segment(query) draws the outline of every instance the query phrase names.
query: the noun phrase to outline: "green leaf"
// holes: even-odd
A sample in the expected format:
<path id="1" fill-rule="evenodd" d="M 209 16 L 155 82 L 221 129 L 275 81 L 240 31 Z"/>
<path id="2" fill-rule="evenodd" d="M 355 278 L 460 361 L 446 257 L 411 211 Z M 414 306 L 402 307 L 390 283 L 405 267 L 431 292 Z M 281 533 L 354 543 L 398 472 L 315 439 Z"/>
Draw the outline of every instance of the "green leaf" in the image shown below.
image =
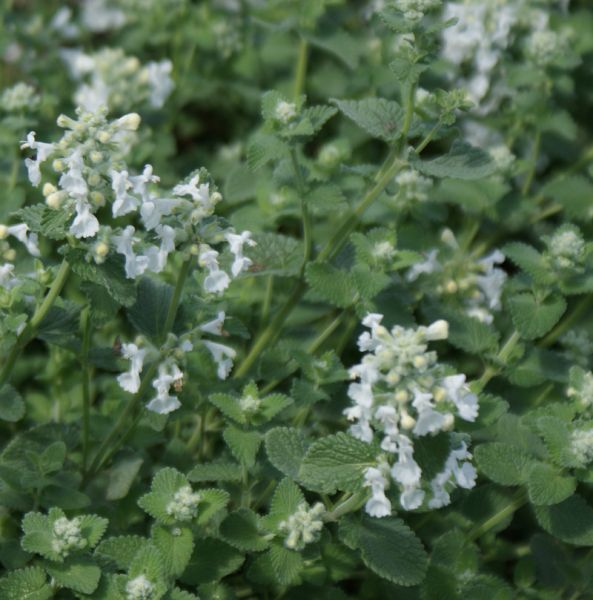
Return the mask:
<path id="1" fill-rule="evenodd" d="M 378 519 L 369 518 L 365 516 L 360 523 L 356 533 L 363 562 L 373 571 L 380 576 L 394 583 L 404 586 L 412 586 L 421 583 L 425 576 L 428 564 L 428 557 L 421 542 L 411 529 L 405 525 L 403 520 L 389 517 Z"/>
<path id="2" fill-rule="evenodd" d="M 151 491 L 138 499 L 138 505 L 146 512 L 158 521 L 167 525 L 171 525 L 175 523 L 175 518 L 167 513 L 167 505 L 172 501 L 175 494 L 178 490 L 188 484 L 187 478 L 177 470 L 172 468 L 167 467 L 158 471 L 151 484 Z"/>
<path id="3" fill-rule="evenodd" d="M 101 569 L 90 559 L 83 557 L 68 558 L 64 563 L 58 564 L 48 564 L 46 567 L 48 574 L 55 580 L 58 585 L 86 594 L 92 594 L 98 586 L 101 575 Z"/>
<path id="4" fill-rule="evenodd" d="M 270 275 L 288 277 L 298 275 L 302 264 L 303 248 L 301 241 L 284 235 L 272 233 L 257 233 L 254 237 L 257 245 L 248 249 L 246 253 L 253 262 L 253 266 L 250 270 L 250 276 L 266 276 Z"/>
<path id="5" fill-rule="evenodd" d="M 47 581 L 47 577 L 43 569 L 39 567 L 29 567 L 11 572 L 0 579 L 0 598 L 7 600 L 47 600 L 54 596 L 54 592 Z"/>
<path id="6" fill-rule="evenodd" d="M 254 172 L 260 169 L 271 161 L 276 161 L 287 154 L 288 148 L 286 144 L 275 135 L 267 133 L 260 132 L 252 137 L 247 147 L 247 163 L 250 170 Z"/>
<path id="7" fill-rule="evenodd" d="M 133 326 L 142 334 L 153 340 L 160 340 L 165 332 L 164 327 L 173 292 L 173 287 L 146 277 L 145 277 L 140 280 L 137 289 L 137 297 L 136 301 L 127 311 L 128 318 Z"/>
<path id="8" fill-rule="evenodd" d="M 409 155 L 412 166 L 423 174 L 437 178 L 451 178 L 467 180 L 481 179 L 493 175 L 497 168 L 489 154 L 478 148 L 457 140 L 453 144 L 448 154 L 429 160 L 423 160 L 414 154 Z"/>
<path id="9" fill-rule="evenodd" d="M 309 489 L 325 493 L 333 493 L 337 490 L 348 491 L 355 491 L 361 487 L 363 471 L 376 463 L 376 451 L 372 446 L 340 431 L 339 433 L 320 439 L 311 445 L 304 458 L 299 473 L 299 480 Z"/>
<path id="10" fill-rule="evenodd" d="M 151 531 L 151 537 L 152 541 L 160 553 L 164 560 L 164 568 L 166 576 L 176 579 L 183 573 L 188 564 L 192 554 L 194 545 L 192 533 L 190 529 L 186 527 L 165 527 L 158 525 L 154 525 Z"/>
<path id="11" fill-rule="evenodd" d="M 199 597 L 186 591 L 182 590 L 178 588 L 174 588 L 165 596 L 164 600 L 200 600 Z"/>
<path id="12" fill-rule="evenodd" d="M 559 178 L 543 186 L 541 190 L 542 195 L 553 200 L 562 206 L 568 218 L 586 222 L 590 222 L 593 212 L 593 185 L 590 180 L 581 175 L 570 175 L 570 176 Z"/>
<path id="13" fill-rule="evenodd" d="M 218 393 L 216 394 L 211 394 L 208 398 L 211 403 L 215 406 L 227 417 L 240 424 L 246 424 L 246 418 L 244 413 L 240 406 L 238 398 L 229 394 Z"/>
<path id="14" fill-rule="evenodd" d="M 140 469 L 144 461 L 142 457 L 138 455 L 127 455 L 118 459 L 109 470 L 109 478 L 106 491 L 106 499 L 111 501 L 115 500 L 119 500 L 127 496 L 131 487 L 137 478 Z"/>
<path id="15" fill-rule="evenodd" d="M 535 283 L 542 284 L 552 283 L 555 278 L 554 274 L 550 269 L 543 257 L 536 249 L 529 245 L 518 242 L 514 242 L 505 245 L 502 252 L 517 266 L 523 271 L 530 276 Z"/>
<path id="16" fill-rule="evenodd" d="M 39 457 L 39 464 L 41 472 L 48 474 L 60 470 L 63 466 L 66 456 L 67 449 L 66 444 L 62 441 L 56 441 L 45 448 Z"/>
<path id="17" fill-rule="evenodd" d="M 338 30 L 328 35 L 321 37 L 307 35 L 306 38 L 311 45 L 326 51 L 342 62 L 350 69 L 356 69 L 359 63 L 361 52 L 361 47 L 357 40 L 343 30 Z"/>
<path id="18" fill-rule="evenodd" d="M 51 509 L 50 515 L 53 515 L 53 519 L 38 512 L 30 512 L 24 515 L 22 523 L 22 527 L 24 535 L 21 541 L 21 546 L 25 551 L 38 554 L 51 560 L 60 562 L 64 559 L 53 548 L 53 522 L 65 514 L 59 509 Z"/>
<path id="19" fill-rule="evenodd" d="M 351 276 L 348 272 L 338 269 L 326 263 L 320 263 L 314 262 L 308 264 L 305 273 L 307 283 L 315 293 L 323 299 L 332 304 L 339 307 L 344 308 L 351 306 L 355 299 L 357 291 L 356 287 Z"/>
<path id="20" fill-rule="evenodd" d="M 279 523 L 283 521 L 296 512 L 299 506 L 305 501 L 305 497 L 299 487 L 290 478 L 285 478 L 276 486 L 270 507 L 270 514 L 262 518 L 262 524 L 269 530 L 274 532 L 277 530 Z"/>
<path id="21" fill-rule="evenodd" d="M 239 569 L 245 560 L 243 554 L 228 544 L 219 539 L 211 538 L 203 538 L 195 541 L 195 548 L 187 568 L 180 580 L 189 585 L 197 585 L 217 581 Z"/>
<path id="22" fill-rule="evenodd" d="M 104 287 L 111 297 L 120 304 L 124 306 L 132 306 L 136 299 L 136 286 L 134 280 L 126 278 L 124 267 L 124 258 L 118 254 L 110 254 L 103 264 L 99 265 L 86 261 L 86 251 L 78 248 L 68 248 L 65 255 L 72 269 L 81 279 Z"/>
<path id="23" fill-rule="evenodd" d="M 265 447 L 268 458 L 274 467 L 287 476 L 293 479 L 297 478 L 307 447 L 302 432 L 294 428 L 282 427 L 278 427 L 268 431 L 265 438 Z"/>
<path id="24" fill-rule="evenodd" d="M 474 451 L 474 457 L 479 470 L 491 480 L 502 485 L 509 486 L 519 485 L 527 481 L 529 470 L 532 466 L 533 460 L 529 454 L 520 448 L 511 446 L 507 444 L 499 442 L 490 442 L 492 443 L 481 444 L 476 447 Z"/>
<path id="25" fill-rule="evenodd" d="M 558 471 L 552 467 L 544 463 L 537 463 L 530 469 L 527 481 L 527 485 L 530 501 L 536 505 L 551 505 L 559 503 L 563 501 L 573 494 L 576 488 L 576 482 L 575 478 L 563 475 Z"/>
<path id="26" fill-rule="evenodd" d="M 399 129 L 404 119 L 403 111 L 400 105 L 393 101 L 380 98 L 367 98 L 359 101 L 353 100 L 343 100 L 333 99 L 331 100 L 339 109 L 344 115 L 356 123 L 359 127 L 368 132 L 372 136 L 390 142 L 399 138 Z"/>
<path id="27" fill-rule="evenodd" d="M 236 548 L 242 550 L 256 552 L 263 551 L 268 547 L 268 543 L 261 535 L 259 531 L 259 518 L 257 514 L 247 508 L 243 508 L 228 515 L 222 522 L 219 529 L 222 539 Z"/>
<path id="28" fill-rule="evenodd" d="M 142 575 L 143 575 L 154 585 L 154 589 L 152 593 L 153 597 L 160 598 L 164 595 L 168 587 L 165 578 L 165 571 L 164 569 L 165 559 L 157 548 L 151 544 L 147 544 L 140 549 L 136 554 L 130 566 L 128 574 L 128 582 Z"/>
<path id="29" fill-rule="evenodd" d="M 535 507 L 536 518 L 543 529 L 555 537 L 569 544 L 580 546 L 593 546 L 593 510 L 580 495 L 574 494 L 562 502 L 551 506 L 539 506 Z"/>
<path id="30" fill-rule="evenodd" d="M 542 300 L 537 299 L 533 294 L 526 292 L 512 296 L 508 300 L 508 306 L 510 310 L 513 323 L 522 338 L 529 340 L 536 339 L 543 336 L 554 327 L 566 310 L 566 302 L 563 297 L 557 294 L 551 294 L 546 299 Z"/>
<path id="31" fill-rule="evenodd" d="M 0 389 L 0 419 L 9 422 L 17 422 L 25 415 L 25 405 L 21 396 L 15 388 L 8 384 L 4 384 Z"/>
<path id="32" fill-rule="evenodd" d="M 147 539 L 137 535 L 127 535 L 108 538 L 100 543 L 95 550 L 94 554 L 97 559 L 103 563 L 111 564 L 115 565 L 118 569 L 127 570 L 130 566 L 134 557 L 143 546 L 149 543 Z"/>
<path id="33" fill-rule="evenodd" d="M 220 482 L 234 482 L 241 481 L 242 477 L 242 473 L 240 465 L 228 462 L 213 462 L 195 465 L 187 476 L 190 481 L 195 482 L 217 481 Z"/>
<path id="34" fill-rule="evenodd" d="M 228 426 L 223 433 L 223 437 L 227 445 L 236 459 L 250 469 L 255 463 L 255 459 L 261 443 L 262 439 L 259 433 L 252 431 L 251 432 L 243 431 L 233 426 Z"/>
<path id="35" fill-rule="evenodd" d="M 94 548 L 99 542 L 106 530 L 109 523 L 108 519 L 100 517 L 96 515 L 82 515 L 77 517 L 80 521 L 81 534 L 87 541 L 87 548 L 90 549 Z"/>
<path id="36" fill-rule="evenodd" d="M 200 490 L 200 500 L 197 521 L 198 525 L 205 525 L 218 513 L 224 509 L 230 501 L 230 494 L 224 490 L 211 488 L 211 489 Z"/>
<path id="37" fill-rule="evenodd" d="M 269 553 L 269 557 L 275 577 L 280 585 L 289 585 L 294 582 L 301 572 L 303 568 L 303 559 L 300 553 L 286 548 L 278 543 L 274 543 L 270 548 Z"/>
<path id="38" fill-rule="evenodd" d="M 537 419 L 536 426 L 543 439 L 551 460 L 559 466 L 567 468 L 578 468 L 582 466 L 581 462 L 577 459 L 571 449 L 571 432 L 565 419 L 553 416 L 544 416 Z"/>
<path id="39" fill-rule="evenodd" d="M 69 233 L 69 227 L 72 220 L 72 214 L 65 210 L 56 210 L 49 208 L 45 203 L 41 203 L 34 205 L 25 207 L 15 213 L 15 216 L 23 222 L 26 223 L 31 231 L 55 240 L 60 240 L 65 238 Z"/>
<path id="40" fill-rule="evenodd" d="M 498 345 L 499 337 L 498 332 L 490 325 L 479 321 L 466 315 L 451 311 L 447 311 L 444 316 L 449 324 L 449 334 L 448 341 L 454 346 L 470 354 L 477 355 L 481 355 L 487 352 L 495 351 Z"/>

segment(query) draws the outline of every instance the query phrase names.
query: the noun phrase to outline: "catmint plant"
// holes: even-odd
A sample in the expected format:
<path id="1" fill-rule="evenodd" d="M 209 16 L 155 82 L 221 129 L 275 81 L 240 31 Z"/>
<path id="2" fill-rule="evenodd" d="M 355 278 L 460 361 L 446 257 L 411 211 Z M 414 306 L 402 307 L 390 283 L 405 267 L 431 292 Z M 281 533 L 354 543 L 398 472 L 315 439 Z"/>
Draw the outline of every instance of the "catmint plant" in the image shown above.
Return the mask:
<path id="1" fill-rule="evenodd" d="M 593 151 L 591 125 L 592 8 L 582 0 L 403 0 L 267 2 L 256 0 L 89 0 L 66 4 L 49 0 L 43 3 L 5 2 L 0 50 L 0 436 L 0 599 L 176 600 L 406 598 L 414 600 L 589 598 L 593 520 L 593 392 L 591 308 L 593 304 Z"/>

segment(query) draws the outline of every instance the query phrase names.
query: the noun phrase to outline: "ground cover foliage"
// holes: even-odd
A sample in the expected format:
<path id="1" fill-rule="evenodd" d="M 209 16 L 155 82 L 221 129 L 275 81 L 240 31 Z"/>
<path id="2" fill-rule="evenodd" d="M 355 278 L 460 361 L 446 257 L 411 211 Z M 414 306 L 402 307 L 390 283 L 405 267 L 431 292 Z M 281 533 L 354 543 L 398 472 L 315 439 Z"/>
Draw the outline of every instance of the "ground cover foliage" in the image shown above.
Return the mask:
<path id="1" fill-rule="evenodd" d="M 0 598 L 8 600 L 66 598 L 105 600 L 324 599 L 589 598 L 593 568 L 593 335 L 590 310 L 593 305 L 593 151 L 590 114 L 593 108 L 593 10 L 587 0 L 361 0 L 86 0 L 78 2 L 3 0 L 0 60 Z"/>

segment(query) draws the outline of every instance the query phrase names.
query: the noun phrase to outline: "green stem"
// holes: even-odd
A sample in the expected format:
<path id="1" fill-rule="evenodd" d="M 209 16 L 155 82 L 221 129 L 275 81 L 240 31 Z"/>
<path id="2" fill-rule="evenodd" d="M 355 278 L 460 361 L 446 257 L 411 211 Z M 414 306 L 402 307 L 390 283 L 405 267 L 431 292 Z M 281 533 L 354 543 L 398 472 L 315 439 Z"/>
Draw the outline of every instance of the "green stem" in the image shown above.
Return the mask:
<path id="1" fill-rule="evenodd" d="M 441 127 L 442 125 L 440 121 L 437 122 L 415 149 L 416 154 L 420 154 L 432 140 Z"/>
<path id="2" fill-rule="evenodd" d="M 474 541 L 486 533 L 495 526 L 502 522 L 525 504 L 527 503 L 527 494 L 525 490 L 520 490 L 515 495 L 511 502 L 502 509 L 478 525 L 469 532 L 467 540 Z"/>
<path id="3" fill-rule="evenodd" d="M 300 39 L 294 80 L 293 93 L 293 97 L 295 102 L 297 101 L 304 90 L 307 69 L 308 55 L 308 42 L 302 36 Z"/>
<path id="4" fill-rule="evenodd" d="M 293 169 L 295 173 L 297 190 L 299 194 L 302 215 L 303 229 L 303 241 L 304 245 L 303 270 L 311 257 L 313 245 L 312 238 L 312 228 L 311 219 L 307 203 L 305 197 L 305 184 L 301 168 L 299 163 L 297 154 L 295 149 L 293 148 L 290 153 Z"/>
<path id="5" fill-rule="evenodd" d="M 520 335 L 515 329 L 509 338 L 499 352 L 496 358 L 496 362 L 500 364 L 505 365 L 520 339 Z M 474 391 L 478 392 L 482 391 L 489 381 L 500 372 L 500 367 L 488 366 L 481 377 L 472 386 Z"/>
<path id="6" fill-rule="evenodd" d="M 541 130 L 538 129 L 536 132 L 533 144 L 532 153 L 530 164 L 530 168 L 528 172 L 525 180 L 521 190 L 524 197 L 528 195 L 532 183 L 534 178 L 537 165 L 537 161 L 539 154 L 541 143 Z"/>
<path id="7" fill-rule="evenodd" d="M 274 285 L 274 278 L 271 274 L 267 279 L 264 300 L 262 308 L 261 320 L 262 324 L 266 322 L 269 316 L 273 293 Z"/>
<path id="8" fill-rule="evenodd" d="M 18 337 L 8 356 L 0 374 L 0 387 L 9 380 L 16 361 L 22 351 L 35 335 L 37 329 L 62 291 L 70 271 L 69 263 L 64 259 L 52 284 L 46 296 Z"/>
<path id="9" fill-rule="evenodd" d="M 90 345 L 91 331 L 91 326 L 90 309 L 87 307 L 81 315 L 82 341 L 81 357 L 82 375 L 82 394 L 83 398 L 82 409 L 83 416 L 82 421 L 82 472 L 85 473 L 87 468 L 89 444 L 90 407 L 91 401 L 91 370 L 88 358 Z"/>
<path id="10" fill-rule="evenodd" d="M 327 522 L 337 521 L 338 519 L 346 514 L 359 510 L 366 501 L 368 494 L 366 491 L 360 491 L 350 496 L 338 504 L 333 510 L 326 514 L 324 520 Z"/>
<path id="11" fill-rule="evenodd" d="M 157 370 L 157 363 L 153 363 L 145 372 L 142 378 L 138 392 L 130 398 L 121 414 L 109 433 L 100 446 L 83 481 L 83 485 L 87 484 L 110 458 L 130 434 L 138 423 L 139 419 L 134 418 L 134 414 L 149 386 Z M 171 330 L 174 323 L 185 283 L 193 261 L 193 256 L 189 256 L 184 262 L 180 268 L 170 305 L 167 314 L 161 339 L 164 341 Z"/>
<path id="12" fill-rule="evenodd" d="M 539 344 L 540 346 L 545 348 L 550 346 L 579 320 L 584 313 L 588 310 L 593 302 L 593 295 L 587 295 L 579 301 L 579 302 L 568 316 L 563 320 L 549 333 L 544 338 Z"/>

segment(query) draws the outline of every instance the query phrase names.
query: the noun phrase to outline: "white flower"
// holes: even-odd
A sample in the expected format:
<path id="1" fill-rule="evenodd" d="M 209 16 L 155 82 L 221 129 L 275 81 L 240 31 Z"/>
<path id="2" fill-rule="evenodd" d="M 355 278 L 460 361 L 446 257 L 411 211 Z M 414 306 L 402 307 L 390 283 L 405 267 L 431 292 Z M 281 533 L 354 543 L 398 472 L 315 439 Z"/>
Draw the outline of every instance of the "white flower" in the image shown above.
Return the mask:
<path id="1" fill-rule="evenodd" d="M 256 242 L 251 239 L 251 232 L 247 231 L 243 231 L 241 234 L 227 233 L 225 234 L 225 238 L 229 244 L 231 253 L 234 255 L 234 260 L 231 269 L 233 276 L 236 277 L 242 272 L 246 270 L 251 266 L 253 261 L 243 255 L 243 249 L 244 245 L 255 246 Z"/>
<path id="2" fill-rule="evenodd" d="M 117 380 L 120 386 L 126 391 L 132 393 L 137 393 L 140 387 L 140 374 L 143 368 L 143 365 L 146 353 L 146 349 L 140 349 L 133 343 L 127 344 L 123 343 L 122 346 L 122 355 L 125 359 L 130 360 L 130 368 L 128 372 L 123 373 L 118 376 Z"/>
<path id="3" fill-rule="evenodd" d="M 230 284 L 230 276 L 220 268 L 218 261 L 219 253 L 206 245 L 200 247 L 199 264 L 207 269 L 209 273 L 204 280 L 204 287 L 207 292 L 214 293 L 222 293 Z"/>
<path id="4" fill-rule="evenodd" d="M 291 120 L 295 118 L 297 114 L 296 104 L 280 100 L 276 105 L 274 111 L 274 117 L 279 121 L 284 124 L 288 124 Z"/>
<path id="5" fill-rule="evenodd" d="M 472 393 L 468 386 L 465 383 L 466 377 L 463 373 L 446 377 L 442 380 L 442 384 L 446 392 L 448 397 L 456 406 L 460 417 L 467 421 L 473 422 L 477 418 L 478 412 L 478 399 L 476 394 Z"/>
<path id="6" fill-rule="evenodd" d="M 26 158 L 25 162 L 28 172 L 28 176 L 31 183 L 35 187 L 39 185 L 41 178 L 40 165 L 55 151 L 55 145 L 36 141 L 35 138 L 35 132 L 28 133 L 26 141 L 21 143 L 21 148 L 29 148 L 36 151 L 36 158 L 34 159 Z"/>
<path id="7" fill-rule="evenodd" d="M 5 263 L 0 266 L 0 287 L 9 290 L 18 284 L 18 280 L 13 273 L 14 269 L 14 265 L 10 263 Z"/>
<path id="8" fill-rule="evenodd" d="M 420 507 L 423 502 L 425 497 L 425 493 L 422 489 L 412 486 L 404 486 L 404 489 L 400 496 L 400 504 L 404 510 L 414 510 Z"/>
<path id="9" fill-rule="evenodd" d="M 418 413 L 417 421 L 413 431 L 415 435 L 422 436 L 431 433 L 435 433 L 444 429 L 448 422 L 447 414 L 435 410 L 435 406 L 432 402 L 433 394 L 414 389 L 414 399 L 412 404 Z"/>
<path id="10" fill-rule="evenodd" d="M 209 183 L 199 184 L 200 178 L 198 173 L 192 177 L 188 183 L 176 185 L 173 189 L 173 195 L 178 196 L 190 196 L 194 202 L 195 202 L 206 207 L 210 205 L 210 200 Z"/>
<path id="11" fill-rule="evenodd" d="M 29 233 L 29 228 L 25 223 L 21 223 L 10 226 L 0 225 L 0 240 L 4 239 L 10 234 L 24 244 L 28 252 L 33 256 L 40 256 L 40 253 L 38 245 L 38 236 L 34 233 Z"/>
<path id="12" fill-rule="evenodd" d="M 365 506 L 366 513 L 373 517 L 379 518 L 391 515 L 392 508 L 391 503 L 385 494 L 385 489 L 387 485 L 387 481 L 378 468 L 370 467 L 364 471 L 364 481 L 363 485 L 366 487 L 371 487 L 372 494 Z"/>
<path id="13" fill-rule="evenodd" d="M 222 330 L 224 322 L 226 316 L 224 311 L 219 311 L 216 318 L 203 324 L 199 326 L 199 329 L 204 332 L 219 336 L 222 335 Z"/>
<path id="14" fill-rule="evenodd" d="M 125 589 L 127 600 L 151 600 L 154 589 L 154 584 L 143 574 L 142 574 L 127 582 Z"/>
<path id="15" fill-rule="evenodd" d="M 155 230 L 158 237 L 161 241 L 160 247 L 152 246 L 147 249 L 144 255 L 148 260 L 147 270 L 157 273 L 161 272 L 166 266 L 168 256 L 175 248 L 175 229 L 167 225 L 158 225 Z"/>
<path id="16" fill-rule="evenodd" d="M 284 521 L 280 522 L 278 526 L 278 530 L 287 534 L 284 543 L 287 548 L 294 550 L 301 550 L 308 544 L 317 540 L 323 527 L 323 515 L 325 512 L 325 508 L 322 503 L 317 503 L 310 508 L 305 501 L 298 505 L 297 510 Z"/>
<path id="17" fill-rule="evenodd" d="M 477 475 L 475 468 L 468 461 L 473 456 L 468 452 L 466 443 L 462 442 L 459 448 L 451 451 L 446 461 L 443 471 L 437 474 L 431 482 L 431 488 L 433 493 L 433 497 L 428 504 L 430 508 L 439 508 L 446 505 L 450 502 L 450 497 L 446 487 L 455 484 L 466 489 L 470 489 L 475 486 L 475 482 Z"/>
<path id="18" fill-rule="evenodd" d="M 406 280 L 411 282 L 416 280 L 421 274 L 430 274 L 442 270 L 442 266 L 437 259 L 438 251 L 437 249 L 433 249 L 426 254 L 426 259 L 411 266 L 406 275 Z"/>
<path id="19" fill-rule="evenodd" d="M 115 199 L 112 206 L 112 214 L 114 218 L 136 211 L 140 203 L 137 198 L 127 192 L 133 186 L 128 177 L 128 172 L 125 170 L 121 171 L 111 170 L 110 174 L 112 181 L 112 188 L 115 195 Z"/>
<path id="20" fill-rule="evenodd" d="M 51 545 L 53 550 L 58 554 L 64 558 L 68 556 L 71 550 L 79 550 L 87 547 L 87 542 L 82 535 L 79 517 L 70 520 L 65 517 L 59 517 L 53 524 Z"/>
<path id="21" fill-rule="evenodd" d="M 158 376 L 152 382 L 152 386 L 156 391 L 156 395 L 146 406 L 147 409 L 160 414 L 167 414 L 175 410 L 182 405 L 176 396 L 169 394 L 171 386 L 176 383 L 183 380 L 183 374 L 175 362 L 166 362 L 160 364 L 158 368 Z"/>
<path id="22" fill-rule="evenodd" d="M 72 197 L 78 199 L 86 199 L 88 192 L 88 188 L 87 183 L 83 176 L 84 163 L 81 148 L 77 147 L 64 161 L 68 168 L 61 176 L 59 182 L 59 186 L 64 190 Z"/>
<path id="23" fill-rule="evenodd" d="M 165 60 L 160 62 L 150 62 L 146 65 L 145 70 L 150 88 L 150 105 L 155 108 L 161 108 L 175 86 L 170 76 L 173 66 L 170 60 Z"/>
<path id="24" fill-rule="evenodd" d="M 86 238 L 95 236 L 99 229 L 99 221 L 91 211 L 91 205 L 82 198 L 77 198 L 75 205 L 76 216 L 74 219 L 68 231 L 73 234 L 76 238 Z"/>
<path id="25" fill-rule="evenodd" d="M 134 238 L 135 228 L 130 225 L 123 230 L 121 234 L 113 236 L 113 240 L 115 243 L 117 252 L 125 256 L 125 269 L 127 278 L 134 279 L 143 274 L 148 267 L 149 263 L 148 257 L 144 256 L 137 256 L 133 250 L 133 246 L 139 239 Z"/>
<path id="26" fill-rule="evenodd" d="M 217 365 L 217 374 L 220 379 L 226 379 L 232 368 L 233 364 L 233 360 L 236 356 L 236 351 L 228 346 L 207 340 L 202 341 L 212 356 Z"/>
<path id="27" fill-rule="evenodd" d="M 570 443 L 570 450 L 578 462 L 584 467 L 593 460 L 593 428 L 588 429 L 577 429 L 571 434 Z"/>
<path id="28" fill-rule="evenodd" d="M 187 521 L 191 520 L 197 516 L 199 502 L 201 498 L 200 493 L 194 492 L 190 485 L 186 485 L 177 490 L 174 495 L 172 500 L 167 504 L 166 509 L 167 514 L 174 517 L 178 521 Z"/>

